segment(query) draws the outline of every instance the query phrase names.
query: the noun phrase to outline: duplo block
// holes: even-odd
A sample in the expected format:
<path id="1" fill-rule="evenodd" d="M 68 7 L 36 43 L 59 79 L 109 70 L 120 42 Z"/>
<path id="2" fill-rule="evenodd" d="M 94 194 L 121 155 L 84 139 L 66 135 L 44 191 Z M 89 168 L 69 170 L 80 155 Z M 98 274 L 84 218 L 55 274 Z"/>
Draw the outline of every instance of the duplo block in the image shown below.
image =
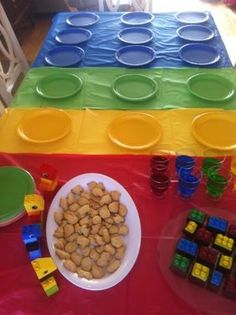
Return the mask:
<path id="1" fill-rule="evenodd" d="M 198 224 L 194 221 L 189 221 L 186 223 L 186 227 L 185 225 L 183 232 L 187 237 L 192 238 L 193 238 L 197 230 L 198 226 Z"/>
<path id="2" fill-rule="evenodd" d="M 233 257 L 222 254 L 221 254 L 218 262 L 217 269 L 221 271 L 225 274 L 227 274 L 227 273 L 231 272 L 233 265 Z"/>
<path id="3" fill-rule="evenodd" d="M 205 265 L 212 267 L 216 265 L 217 260 L 218 256 L 218 254 L 217 250 L 214 249 L 209 247 L 203 246 L 201 246 L 198 253 L 197 260 Z"/>
<path id="4" fill-rule="evenodd" d="M 204 265 L 199 263 L 200 262 L 195 262 L 193 265 L 192 272 L 191 270 L 190 276 L 190 280 L 202 286 L 205 286 L 208 280 L 210 273 L 210 268 Z"/>
<path id="5" fill-rule="evenodd" d="M 208 283 L 208 287 L 213 290 L 216 291 L 218 291 L 220 288 L 223 282 L 224 276 L 222 272 L 215 270 L 214 269 L 211 275 Z"/>
<path id="6" fill-rule="evenodd" d="M 228 225 L 228 221 L 222 218 L 214 216 L 210 216 L 209 218 L 208 216 L 207 228 L 214 233 L 222 233 L 222 234 L 226 233 Z"/>
<path id="7" fill-rule="evenodd" d="M 234 239 L 222 234 L 217 234 L 215 238 L 213 243 L 213 247 L 219 250 L 224 253 L 229 254 L 231 254 L 233 250 L 234 246 Z"/>
<path id="8" fill-rule="evenodd" d="M 198 249 L 198 245 L 192 241 L 182 238 L 178 241 L 176 249 L 178 253 L 182 254 L 187 257 L 192 259 L 196 257 Z"/>
<path id="9" fill-rule="evenodd" d="M 187 220 L 193 221 L 197 223 L 199 225 L 203 225 L 204 221 L 205 221 L 206 215 L 205 213 L 197 209 L 194 208 L 190 210 L 188 215 Z"/>
<path id="10" fill-rule="evenodd" d="M 213 234 L 208 230 L 204 227 L 202 227 L 198 229 L 195 236 L 195 242 L 199 243 L 200 244 L 206 245 L 206 246 L 210 245 L 213 239 Z"/>
<path id="11" fill-rule="evenodd" d="M 171 269 L 177 273 L 182 276 L 186 276 L 188 273 L 191 262 L 192 261 L 188 258 L 184 256 L 177 253 L 175 253 L 175 254 L 172 261 L 171 265 Z"/>

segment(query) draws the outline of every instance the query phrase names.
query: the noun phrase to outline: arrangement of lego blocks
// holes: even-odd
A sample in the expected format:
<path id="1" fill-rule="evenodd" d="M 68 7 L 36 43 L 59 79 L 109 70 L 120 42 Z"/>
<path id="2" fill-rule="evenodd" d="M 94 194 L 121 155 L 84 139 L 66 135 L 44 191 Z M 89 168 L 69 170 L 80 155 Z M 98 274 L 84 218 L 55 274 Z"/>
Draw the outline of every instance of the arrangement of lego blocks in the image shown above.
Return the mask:
<path id="1" fill-rule="evenodd" d="M 53 273 L 57 268 L 53 261 L 51 257 L 42 257 L 42 235 L 43 215 L 45 204 L 43 196 L 39 194 L 32 194 L 30 195 L 25 195 L 24 200 L 24 206 L 28 216 L 31 224 L 22 226 L 22 238 L 27 252 L 33 268 L 41 284 L 43 289 L 47 296 L 50 296 L 54 294 L 59 290 L 56 282 L 54 276 L 53 278 Z M 57 171 L 52 167 L 48 165 L 44 164 L 40 168 L 40 174 L 39 189 L 42 191 L 54 191 L 58 183 L 57 178 Z"/>
<path id="2" fill-rule="evenodd" d="M 221 217 L 210 215 L 198 209 L 191 209 L 188 213 L 186 222 L 183 228 L 183 235 L 178 239 L 174 256 L 171 263 L 171 270 L 181 276 L 196 284 L 230 298 L 236 299 L 236 249 L 235 245 L 236 239 L 236 223 L 230 222 Z"/>

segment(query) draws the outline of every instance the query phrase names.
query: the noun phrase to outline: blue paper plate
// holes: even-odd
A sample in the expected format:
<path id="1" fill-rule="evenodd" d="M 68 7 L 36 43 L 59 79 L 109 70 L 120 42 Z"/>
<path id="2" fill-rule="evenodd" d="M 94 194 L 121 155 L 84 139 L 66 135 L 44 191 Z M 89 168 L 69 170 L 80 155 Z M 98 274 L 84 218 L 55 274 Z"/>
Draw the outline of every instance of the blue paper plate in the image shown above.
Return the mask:
<path id="1" fill-rule="evenodd" d="M 61 46 L 54 48 L 48 52 L 49 53 L 45 56 L 45 60 L 47 64 L 58 67 L 67 67 L 72 66 L 77 64 L 83 59 L 84 55 L 84 50 L 78 47 L 72 46 Z"/>
<path id="2" fill-rule="evenodd" d="M 118 50 L 115 55 L 116 59 L 122 64 L 127 66 L 136 67 L 143 66 L 148 64 L 152 62 L 156 57 L 156 53 L 151 47 L 139 45 L 135 45 L 133 46 L 125 46 Z"/>
<path id="3" fill-rule="evenodd" d="M 214 64 L 219 61 L 220 57 L 220 55 L 218 51 L 212 46 L 206 44 L 198 43 L 190 43 L 192 44 L 187 44 L 181 47 L 179 51 L 179 57 L 185 62 L 193 65 L 202 66 L 210 65 Z"/>
<path id="4" fill-rule="evenodd" d="M 66 23 L 70 25 L 70 26 L 81 27 L 87 27 L 93 25 L 98 22 L 100 18 L 97 14 L 90 12 L 78 12 L 80 13 L 73 14 L 66 19 Z"/>
<path id="5" fill-rule="evenodd" d="M 92 34 L 92 32 L 86 29 L 82 28 L 73 28 L 69 29 L 66 29 L 61 31 L 56 35 L 55 39 L 58 43 L 68 45 L 76 45 L 85 42 L 91 38 Z"/>
<path id="6" fill-rule="evenodd" d="M 213 38 L 214 37 L 214 33 L 212 30 L 205 26 L 199 25 L 185 25 L 187 26 L 183 26 L 178 29 L 177 30 L 177 35 L 181 38 L 185 40 L 192 41 L 207 41 Z"/>
<path id="7" fill-rule="evenodd" d="M 127 13 L 126 13 L 121 16 L 121 20 L 124 24 L 136 26 L 143 25 L 150 23 L 154 18 L 154 15 L 148 12 L 129 12 Z"/>
<path id="8" fill-rule="evenodd" d="M 128 28 L 124 29 L 118 33 L 118 38 L 123 42 L 129 44 L 144 44 L 149 42 L 153 39 L 154 35 L 153 31 L 152 31 L 149 29 L 142 27 L 131 27 L 133 28 Z"/>
<path id="9" fill-rule="evenodd" d="M 196 24 L 203 23 L 207 21 L 209 17 L 208 13 L 199 11 L 181 11 L 183 12 L 178 12 L 175 16 L 178 21 L 182 23 L 189 24 Z"/>

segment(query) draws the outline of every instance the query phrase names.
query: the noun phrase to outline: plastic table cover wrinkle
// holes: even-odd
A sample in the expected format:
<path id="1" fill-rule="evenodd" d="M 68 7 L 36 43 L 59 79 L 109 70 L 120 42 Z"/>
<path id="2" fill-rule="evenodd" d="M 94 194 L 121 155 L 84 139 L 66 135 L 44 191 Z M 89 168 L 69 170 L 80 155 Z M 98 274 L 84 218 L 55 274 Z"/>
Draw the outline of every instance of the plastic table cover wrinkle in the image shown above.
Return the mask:
<path id="1" fill-rule="evenodd" d="M 0 229 L 1 246 L 4 257 L 0 262 L 1 271 L 0 276 L 1 281 L 0 294 L 1 314 L 13 315 L 22 314 L 41 314 L 43 309 L 45 314 L 56 314 L 71 315 L 82 314 L 102 315 L 100 314 L 130 315 L 134 314 L 145 315 L 161 314 L 170 315 L 205 315 L 205 301 L 194 306 L 194 296 L 190 301 L 181 295 L 181 290 L 176 293 L 168 283 L 166 274 L 162 274 L 163 267 L 159 258 L 158 245 L 162 240 L 162 230 L 170 221 L 192 207 L 200 207 L 203 211 L 206 206 L 224 209 L 231 218 L 235 218 L 235 195 L 228 190 L 223 198 L 217 202 L 207 199 L 203 185 L 191 201 L 184 201 L 178 196 L 175 184 L 171 185 L 166 197 L 162 199 L 157 198 L 151 192 L 149 180 L 149 169 L 150 157 L 141 155 L 137 156 L 128 155 L 118 156 L 109 156 L 105 155 L 93 156 L 71 154 L 67 155 L 55 154 L 0 154 L 0 165 L 16 165 L 27 169 L 37 179 L 39 166 L 46 161 L 59 170 L 59 185 L 63 184 L 71 178 L 80 174 L 91 172 L 101 173 L 113 178 L 122 184 L 133 198 L 139 213 L 142 229 L 142 236 L 141 249 L 137 261 L 128 276 L 120 283 L 111 289 L 95 292 L 84 290 L 71 284 L 56 271 L 54 275 L 59 286 L 59 292 L 50 298 L 45 295 L 37 279 L 31 266 L 21 238 L 21 226 L 28 223 L 26 216 L 13 224 Z M 212 303 L 211 308 L 214 315 L 230 315 L 235 313 L 221 312 Z M 48 255 L 44 227 L 43 232 L 43 256 Z M 51 201 L 53 195 L 45 195 L 47 209 Z M 194 284 L 189 283 L 189 292 L 193 297 Z M 170 163 L 170 168 L 174 167 L 174 158 Z M 174 282 L 176 276 L 170 272 Z M 208 290 L 199 288 L 207 294 Z M 46 221 L 47 210 L 44 217 Z"/>
<path id="2" fill-rule="evenodd" d="M 33 68 L 27 74 L 11 104 L 11 107 L 52 107 L 66 109 L 81 109 L 85 108 L 104 109 L 140 110 L 159 109 L 188 108 L 222 108 L 228 110 L 236 109 L 236 92 L 231 99 L 224 101 L 206 101 L 195 96 L 188 90 L 187 81 L 191 76 L 201 73 L 209 74 L 219 76 L 230 81 L 234 85 L 236 81 L 236 71 L 232 68 L 211 69 L 189 68 L 184 68 L 172 69 L 168 68 L 162 69 L 158 68 L 144 69 L 104 68 L 71 68 L 67 69 L 63 68 L 44 67 L 42 68 Z M 158 88 L 156 95 L 149 99 L 144 101 L 135 101 L 129 102 L 116 96 L 112 88 L 114 82 L 119 76 L 133 74 L 143 75 L 154 80 Z M 64 74 L 72 74 L 78 76 L 83 82 L 82 90 L 73 96 L 54 100 L 42 97 L 36 93 L 36 87 L 38 82 L 49 75 L 53 75 L 58 73 L 63 77 Z"/>
<path id="3" fill-rule="evenodd" d="M 29 113 L 36 113 L 45 110 L 40 108 L 32 109 L 8 109 L 0 119 L 0 152 L 13 153 L 61 153 L 100 154 L 149 154 L 153 149 L 152 147 L 144 150 L 133 150 L 119 147 L 110 140 L 107 133 L 107 129 L 113 120 L 122 115 L 127 114 L 137 113 L 137 111 L 119 111 L 93 110 L 88 109 L 84 110 L 66 110 L 66 113 L 71 117 L 72 123 L 72 131 L 65 137 L 57 141 L 43 144 L 31 143 L 24 140 L 19 137 L 17 130 L 19 123 L 24 116 Z M 191 131 L 191 125 L 194 118 L 200 114 L 206 112 L 206 110 L 200 109 L 184 109 L 180 110 L 169 110 L 155 111 L 157 110 L 138 111 L 140 113 L 144 113 L 152 115 L 161 124 L 162 134 L 160 141 L 156 145 L 156 147 L 164 147 L 175 152 L 182 147 L 191 147 L 196 153 L 196 155 L 201 155 L 206 148 L 199 144 L 194 138 Z M 236 111 L 226 111 L 231 116 L 236 118 Z M 220 111 L 224 111 L 219 109 L 213 109 L 207 111 Z"/>
<path id="4" fill-rule="evenodd" d="M 127 27 L 127 25 L 123 24 L 120 19 L 122 12 L 99 12 L 100 19 L 99 22 L 89 28 L 93 34 L 89 41 L 80 45 L 85 51 L 85 58 L 76 66 L 81 67 L 123 67 L 115 58 L 115 52 L 125 45 L 118 40 L 117 35 L 119 31 Z M 188 65 L 181 60 L 178 54 L 179 48 L 188 42 L 181 39 L 177 36 L 176 31 L 182 24 L 176 20 L 174 11 L 170 13 L 160 13 L 154 14 L 155 17 L 152 23 L 147 25 L 148 28 L 152 29 L 155 35 L 155 39 L 148 46 L 152 47 L 156 52 L 156 59 L 147 67 L 185 67 Z M 60 45 L 55 42 L 55 37 L 58 32 L 64 29 L 68 29 L 72 26 L 67 25 L 66 20 L 72 13 L 59 13 L 54 17 L 52 25 L 45 39 L 41 49 L 34 62 L 32 67 L 41 67 L 47 65 L 44 58 L 51 49 Z M 221 58 L 216 64 L 207 67 L 211 68 L 232 67 L 232 64 L 213 18 L 209 12 L 209 20 L 204 24 L 212 29 L 215 33 L 215 37 L 209 41 L 209 44 L 215 47 L 218 51 Z"/>

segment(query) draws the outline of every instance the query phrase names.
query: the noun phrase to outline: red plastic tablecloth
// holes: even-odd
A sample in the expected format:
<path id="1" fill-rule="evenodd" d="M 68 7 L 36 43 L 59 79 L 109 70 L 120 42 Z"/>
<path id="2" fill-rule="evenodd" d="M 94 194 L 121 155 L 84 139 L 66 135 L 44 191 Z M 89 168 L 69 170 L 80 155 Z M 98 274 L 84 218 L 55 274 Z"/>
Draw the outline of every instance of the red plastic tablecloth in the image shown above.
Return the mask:
<path id="1" fill-rule="evenodd" d="M 75 155 L 1 154 L 0 156 L 0 165 L 16 165 L 27 169 L 37 181 L 38 169 L 43 162 L 54 165 L 59 171 L 61 185 L 71 178 L 82 173 L 93 172 L 102 173 L 113 178 L 122 184 L 133 198 L 138 210 L 141 222 L 142 232 L 142 239 L 140 252 L 136 263 L 131 271 L 124 280 L 112 288 L 102 291 L 88 291 L 75 286 L 66 280 L 57 270 L 54 275 L 59 286 L 59 292 L 51 297 L 47 297 L 43 291 L 30 264 L 21 236 L 21 226 L 27 222 L 26 216 L 11 225 L 0 228 L 1 255 L 0 264 L 0 315 L 35 315 L 39 314 L 88 315 L 168 315 L 199 315 L 204 313 L 200 306 L 194 307 L 185 300 L 180 298 L 181 293 L 175 292 L 169 285 L 159 263 L 157 248 L 162 236 L 162 231 L 168 222 L 193 206 L 222 208 L 232 212 L 232 217 L 236 215 L 235 196 L 228 190 L 223 199 L 217 202 L 211 200 L 204 194 L 204 184 L 194 198 L 188 202 L 180 199 L 176 191 L 176 185 L 172 184 L 166 198 L 158 199 L 151 193 L 148 173 L 150 157 L 146 156 L 97 156 Z M 43 255 L 47 256 L 46 238 L 44 230 L 43 237 Z M 214 309 L 214 315 L 225 315 L 229 313 Z M 52 197 L 48 196 L 47 203 L 49 204 Z M 171 163 L 173 168 L 174 157 Z M 189 289 L 194 285 L 190 283 Z"/>

